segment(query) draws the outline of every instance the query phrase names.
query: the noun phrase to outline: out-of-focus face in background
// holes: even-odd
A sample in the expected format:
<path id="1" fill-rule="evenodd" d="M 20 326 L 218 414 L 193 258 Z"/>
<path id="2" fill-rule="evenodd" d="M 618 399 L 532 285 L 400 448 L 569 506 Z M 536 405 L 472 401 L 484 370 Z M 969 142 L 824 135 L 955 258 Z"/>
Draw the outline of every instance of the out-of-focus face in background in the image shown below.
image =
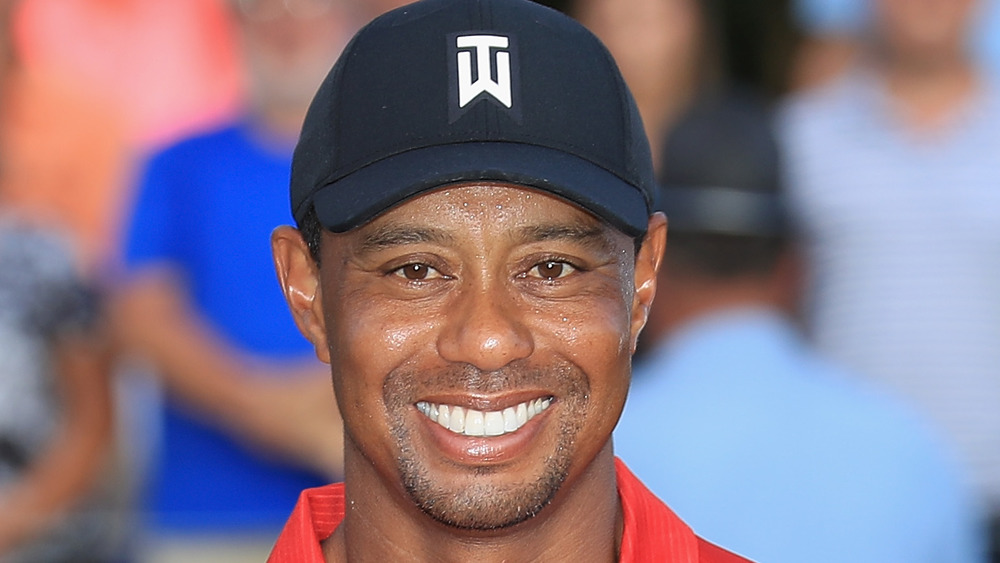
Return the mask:
<path id="1" fill-rule="evenodd" d="M 10 18 L 14 0 L 0 0 L 0 102 L 2 102 L 5 85 L 10 69 L 14 63 L 14 55 L 12 46 L 11 31 L 11 23 Z M 4 182 L 0 181 L 0 210 L 4 206 L 5 198 Z M 0 155 L 0 176 L 2 176 L 5 168 L 2 155 Z"/>
<path id="2" fill-rule="evenodd" d="M 11 32 L 11 13 L 13 6 L 15 0 L 0 0 L 0 91 L 2 91 L 4 78 L 9 68 L 13 63 L 13 58 Z"/>
<path id="3" fill-rule="evenodd" d="M 689 97 L 696 81 L 703 39 L 703 24 L 699 0 L 578 0 L 573 14 L 604 42 L 614 57 L 635 99 L 651 138 Z"/>
<path id="4" fill-rule="evenodd" d="M 873 7 L 876 28 L 882 45 L 892 58 L 931 62 L 944 57 L 951 58 L 963 54 L 971 17 L 975 11 L 976 0 L 876 0 Z"/>
<path id="5" fill-rule="evenodd" d="M 354 0 L 360 4 L 366 20 L 370 20 L 384 13 L 403 6 L 412 2 L 414 0 Z"/>
<path id="6" fill-rule="evenodd" d="M 258 104 L 293 106 L 307 105 L 343 47 L 360 25 L 360 18 L 353 8 L 358 0 L 233 0 L 237 9 L 247 67 L 251 99 Z"/>

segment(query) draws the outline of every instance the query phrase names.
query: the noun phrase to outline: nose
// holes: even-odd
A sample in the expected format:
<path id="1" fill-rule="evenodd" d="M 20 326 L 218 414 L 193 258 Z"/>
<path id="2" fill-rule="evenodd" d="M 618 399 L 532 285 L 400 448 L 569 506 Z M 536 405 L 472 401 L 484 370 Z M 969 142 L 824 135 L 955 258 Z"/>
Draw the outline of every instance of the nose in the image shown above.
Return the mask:
<path id="1" fill-rule="evenodd" d="M 470 364 L 483 371 L 497 370 L 516 360 L 529 357 L 535 348 L 531 332 L 523 322 L 524 311 L 499 291 L 489 291 L 482 288 L 467 288 L 448 315 L 448 321 L 439 336 L 438 351 L 441 357 L 447 361 Z"/>

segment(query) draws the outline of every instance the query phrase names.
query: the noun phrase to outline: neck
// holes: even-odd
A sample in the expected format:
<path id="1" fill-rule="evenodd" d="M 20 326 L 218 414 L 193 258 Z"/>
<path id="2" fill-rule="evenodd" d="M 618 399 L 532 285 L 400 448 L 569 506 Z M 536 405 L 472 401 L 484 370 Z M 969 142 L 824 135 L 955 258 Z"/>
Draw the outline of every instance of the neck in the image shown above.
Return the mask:
<path id="1" fill-rule="evenodd" d="M 345 478 L 348 509 L 343 522 L 323 546 L 327 561 L 375 562 L 411 560 L 449 562 L 558 561 L 616 561 L 624 526 L 610 440 L 586 469 L 571 482 L 567 480 L 554 500 L 535 517 L 507 529 L 490 531 L 473 531 L 456 529 L 439 523 L 419 510 L 401 490 L 384 482 L 364 460 L 352 454 L 345 454 Z"/>
<path id="2" fill-rule="evenodd" d="M 886 60 L 881 63 L 881 72 L 885 80 L 886 89 L 890 99 L 906 123 L 914 129 L 922 130 L 935 129 L 948 123 L 961 111 L 977 89 L 977 74 L 973 64 L 960 53 L 948 56 L 942 55 L 935 58 L 908 59 L 901 57 Z"/>
<path id="3" fill-rule="evenodd" d="M 266 152 L 276 155 L 289 155 L 298 138 L 303 118 L 286 112 L 268 111 L 257 108 L 250 111 L 246 122 L 248 131 L 255 144 Z"/>
<path id="4" fill-rule="evenodd" d="M 659 275 L 658 295 L 663 294 L 662 300 L 655 301 L 645 330 L 648 334 L 647 343 L 656 343 L 698 318 L 728 310 L 753 307 L 773 309 L 791 317 L 796 315 L 801 285 L 801 265 L 796 252 L 785 252 L 771 272 L 721 280 L 695 273 L 671 272 L 669 261 Z"/>
<path id="5" fill-rule="evenodd" d="M 295 142 L 301 130 L 307 108 L 299 105 L 292 106 L 287 104 L 267 103 L 256 103 L 251 110 L 251 120 L 255 126 L 265 138 L 274 140 L 278 144 L 291 144 Z"/>
<path id="6" fill-rule="evenodd" d="M 693 284 L 680 284 L 676 287 L 671 286 L 667 294 L 671 303 L 665 306 L 657 332 L 661 335 L 672 334 L 682 327 L 699 318 L 724 311 L 753 307 L 768 308 L 782 311 L 786 310 L 780 299 L 770 290 L 754 283 L 738 283 L 726 282 L 725 287 L 712 287 L 712 282 L 704 282 L 700 287 Z"/>

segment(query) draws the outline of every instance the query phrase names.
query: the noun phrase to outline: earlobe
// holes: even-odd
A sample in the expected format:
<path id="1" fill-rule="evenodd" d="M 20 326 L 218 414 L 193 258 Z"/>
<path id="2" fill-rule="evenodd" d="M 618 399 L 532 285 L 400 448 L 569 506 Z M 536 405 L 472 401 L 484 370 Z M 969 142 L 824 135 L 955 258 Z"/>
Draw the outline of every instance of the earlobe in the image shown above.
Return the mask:
<path id="1" fill-rule="evenodd" d="M 631 351 L 635 353 L 638 337 L 647 320 L 652 303 L 656 293 L 657 281 L 657 276 L 662 264 L 667 235 L 667 219 L 661 212 L 657 212 L 650 216 L 647 233 L 636 257 L 634 277 L 635 289 L 633 301 L 631 324 Z"/>
<path id="2" fill-rule="evenodd" d="M 291 226 L 281 226 L 273 231 L 271 241 L 274 263 L 279 282 L 296 324 L 303 335 L 314 345 L 317 357 L 328 364 L 330 359 L 327 343 L 322 304 L 322 294 L 318 267 L 299 231 Z"/>

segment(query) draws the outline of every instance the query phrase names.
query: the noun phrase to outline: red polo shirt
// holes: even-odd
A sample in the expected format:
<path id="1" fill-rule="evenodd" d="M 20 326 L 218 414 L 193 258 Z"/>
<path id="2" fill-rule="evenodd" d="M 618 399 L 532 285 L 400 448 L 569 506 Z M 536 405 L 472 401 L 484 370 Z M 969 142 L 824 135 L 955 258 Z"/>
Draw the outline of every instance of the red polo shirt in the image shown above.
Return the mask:
<path id="1" fill-rule="evenodd" d="M 616 459 L 617 484 L 624 514 L 624 530 L 621 547 L 621 563 L 748 563 L 749 561 L 702 540 L 632 474 L 620 460 Z M 345 504 L 343 483 L 304 490 L 293 512 L 272 551 L 267 563 L 325 563 L 320 542 L 332 534 L 344 517 Z"/>

